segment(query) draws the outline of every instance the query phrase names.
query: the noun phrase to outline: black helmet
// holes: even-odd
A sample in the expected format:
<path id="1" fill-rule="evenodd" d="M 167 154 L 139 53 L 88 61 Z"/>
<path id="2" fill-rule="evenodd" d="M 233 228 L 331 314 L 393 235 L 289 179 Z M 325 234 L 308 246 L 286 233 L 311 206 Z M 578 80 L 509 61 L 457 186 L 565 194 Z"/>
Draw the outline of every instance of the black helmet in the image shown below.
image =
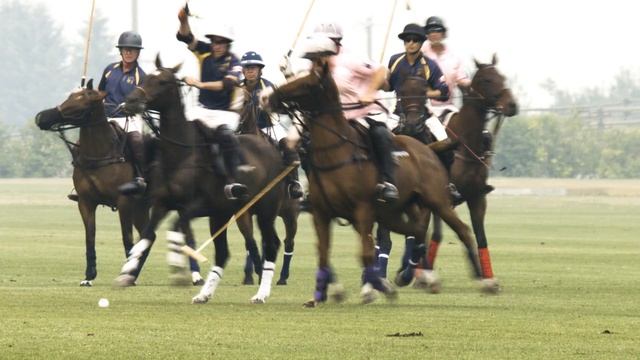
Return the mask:
<path id="1" fill-rule="evenodd" d="M 426 21 L 425 27 L 424 27 L 426 34 L 428 34 L 432 32 L 441 32 L 446 33 L 447 29 L 444 24 L 443 20 L 439 17 L 435 16 L 430 16 Z"/>
<path id="2" fill-rule="evenodd" d="M 423 27 L 419 25 L 414 23 L 407 24 L 404 28 L 403 32 L 398 35 L 398 39 L 399 38 L 403 40 L 408 36 L 411 35 L 417 36 L 422 39 L 420 40 L 425 42 L 426 38 L 425 32 Z"/>
<path id="3" fill-rule="evenodd" d="M 124 48 L 122 47 L 130 48 L 143 49 L 142 44 L 142 40 L 141 36 L 137 33 L 132 31 L 126 31 L 121 34 L 118 41 L 117 48 Z"/>

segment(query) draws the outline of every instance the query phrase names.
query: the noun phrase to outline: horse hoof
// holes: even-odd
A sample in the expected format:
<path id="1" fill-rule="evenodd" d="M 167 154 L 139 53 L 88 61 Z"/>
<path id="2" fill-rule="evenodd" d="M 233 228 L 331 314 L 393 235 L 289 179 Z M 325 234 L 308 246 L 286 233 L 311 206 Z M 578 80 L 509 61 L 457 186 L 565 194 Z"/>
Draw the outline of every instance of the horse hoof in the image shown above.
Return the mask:
<path id="1" fill-rule="evenodd" d="M 374 302 L 377 298 L 376 291 L 375 293 L 373 286 L 369 283 L 367 283 L 363 285 L 361 293 L 362 303 L 363 304 L 369 304 Z"/>
<path id="2" fill-rule="evenodd" d="M 481 288 L 481 292 L 488 294 L 492 294 L 493 295 L 498 294 L 501 289 L 500 288 L 499 282 L 494 278 L 485 278 L 481 280 L 480 279 Z"/>
<path id="3" fill-rule="evenodd" d="M 308 301 L 304 303 L 303 302 L 303 307 L 306 308 L 314 308 L 318 306 L 319 304 L 320 303 L 315 300 L 316 299 L 312 299 Z"/>
<path id="4" fill-rule="evenodd" d="M 383 293 L 384 293 L 387 300 L 392 302 L 396 301 L 398 297 L 398 293 L 394 286 L 385 278 L 382 278 L 381 281 L 385 289 L 384 289 Z"/>
<path id="5" fill-rule="evenodd" d="M 247 276 L 245 276 L 242 283 L 244 285 L 254 285 L 254 281 L 251 275 Z"/>
<path id="6" fill-rule="evenodd" d="M 266 303 L 266 299 L 265 297 L 261 297 L 256 295 L 257 296 L 252 297 L 250 301 L 253 304 L 264 304 Z"/>
<path id="7" fill-rule="evenodd" d="M 434 294 L 440 293 L 441 289 L 441 282 L 439 278 L 436 273 L 431 270 L 417 270 L 415 274 L 415 281 L 413 287 L 417 289 L 421 289 Z"/>
<path id="8" fill-rule="evenodd" d="M 209 301 L 210 297 L 206 295 L 200 294 L 199 294 L 192 298 L 192 304 L 205 304 Z"/>
<path id="9" fill-rule="evenodd" d="M 331 299 L 337 303 L 341 303 L 345 301 L 346 299 L 346 292 L 344 288 L 341 284 L 337 283 L 332 283 L 330 284 L 329 284 L 327 292 L 328 292 L 330 300 Z"/>
<path id="10" fill-rule="evenodd" d="M 201 276 L 199 272 L 195 272 L 195 271 L 191 273 L 191 282 L 193 286 L 200 286 L 204 285 L 205 281 L 204 280 Z"/>
<path id="11" fill-rule="evenodd" d="M 410 284 L 413 278 L 413 277 L 408 275 L 409 271 L 404 270 L 400 270 L 396 275 L 395 279 L 394 277 L 394 282 L 398 287 L 402 287 L 406 286 Z"/>
<path id="12" fill-rule="evenodd" d="M 112 286 L 122 288 L 126 287 L 135 286 L 135 278 L 133 275 L 127 274 L 123 274 L 119 275 L 114 281 Z"/>
<path id="13" fill-rule="evenodd" d="M 277 285 L 287 285 L 287 280 L 285 279 L 279 279 L 276 284 Z"/>
<path id="14" fill-rule="evenodd" d="M 92 281 L 90 280 L 84 280 L 80 282 L 80 286 L 83 287 L 92 287 Z"/>

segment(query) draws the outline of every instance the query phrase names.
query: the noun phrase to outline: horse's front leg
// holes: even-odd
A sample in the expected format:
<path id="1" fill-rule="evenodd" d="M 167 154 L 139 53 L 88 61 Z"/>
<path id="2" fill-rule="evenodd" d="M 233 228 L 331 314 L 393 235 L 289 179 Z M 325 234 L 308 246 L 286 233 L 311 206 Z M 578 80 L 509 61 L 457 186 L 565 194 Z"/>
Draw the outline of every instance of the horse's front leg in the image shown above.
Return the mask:
<path id="1" fill-rule="evenodd" d="M 129 256 L 123 266 L 119 275 L 114 281 L 114 286 L 123 287 L 133 286 L 149 254 L 155 238 L 155 231 L 161 220 L 165 217 L 169 210 L 166 206 L 157 202 L 152 209 L 150 219 L 142 234 L 141 238 L 133 247 L 129 252 Z"/>
<path id="2" fill-rule="evenodd" d="M 262 270 L 261 255 L 254 237 L 252 217 L 250 213 L 245 213 L 236 220 L 237 225 L 245 241 L 245 248 L 247 251 L 245 262 L 243 284 L 248 285 L 253 285 L 253 278 L 252 276 L 254 269 L 259 278 L 262 274 Z"/>
<path id="3" fill-rule="evenodd" d="M 280 241 L 275 229 L 275 225 L 276 211 L 266 211 L 262 210 L 257 213 L 257 220 L 264 246 L 264 261 L 262 275 L 260 281 L 260 285 L 256 295 L 251 298 L 251 302 L 255 304 L 261 304 L 266 302 L 266 300 L 270 295 L 273 277 L 275 272 L 277 254 L 280 246 Z"/>
<path id="4" fill-rule="evenodd" d="M 482 273 L 481 286 L 483 291 L 490 293 L 497 293 L 499 290 L 499 284 L 493 273 L 491 261 L 489 253 L 487 240 L 484 227 L 484 223 L 487 206 L 486 197 L 487 196 L 483 195 L 479 197 L 466 202 L 469 208 L 472 225 L 478 248 L 478 254 Z"/>
<path id="5" fill-rule="evenodd" d="M 369 203 L 360 203 L 356 208 L 354 215 L 354 226 L 359 235 L 361 243 L 361 260 L 364 268 L 363 283 L 361 294 L 364 304 L 369 303 L 374 301 L 376 296 L 374 289 L 384 293 L 388 298 L 392 299 L 396 297 L 397 293 L 391 284 L 385 279 L 381 277 L 378 270 L 375 266 L 375 246 L 372 235 L 372 231 L 374 220 L 374 213 L 373 206 Z"/>
<path id="6" fill-rule="evenodd" d="M 314 207 L 313 212 L 313 221 L 316 232 L 317 240 L 318 262 L 318 269 L 316 275 L 316 285 L 313 298 L 302 305 L 306 307 L 314 307 L 327 300 L 327 293 L 329 284 L 334 282 L 334 275 L 329 265 L 330 229 L 331 221 L 331 217 L 324 212 L 319 211 L 317 207 Z"/>
<path id="7" fill-rule="evenodd" d="M 96 260 L 95 239 L 96 230 L 95 215 L 97 205 L 94 203 L 89 203 L 81 198 L 79 198 L 78 207 L 85 229 L 85 252 L 86 260 L 85 279 L 80 282 L 80 286 L 92 287 L 92 282 L 97 276 Z"/>
<path id="8" fill-rule="evenodd" d="M 203 304 L 208 302 L 213 296 L 222 278 L 227 261 L 229 257 L 229 252 L 226 228 L 214 240 L 214 255 L 215 261 L 204 284 L 197 295 L 192 298 L 192 304 Z M 230 214 L 226 216 L 213 216 L 209 218 L 211 235 L 214 235 L 217 231 L 223 227 L 230 218 Z"/>
<path id="9" fill-rule="evenodd" d="M 287 281 L 290 273 L 290 266 L 294 251 L 295 239 L 297 231 L 298 201 L 294 200 L 287 200 L 295 203 L 291 204 L 287 204 L 287 209 L 281 210 L 280 215 L 283 221 L 285 229 L 283 263 L 279 279 L 276 285 L 287 285 Z"/>

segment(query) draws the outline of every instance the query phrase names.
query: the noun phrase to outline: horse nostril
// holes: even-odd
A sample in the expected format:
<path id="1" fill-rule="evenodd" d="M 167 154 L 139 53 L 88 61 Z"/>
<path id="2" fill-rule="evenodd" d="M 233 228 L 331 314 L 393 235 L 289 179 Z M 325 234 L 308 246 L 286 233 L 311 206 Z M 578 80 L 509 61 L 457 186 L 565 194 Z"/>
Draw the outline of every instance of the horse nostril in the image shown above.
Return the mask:
<path id="1" fill-rule="evenodd" d="M 517 115 L 518 111 L 518 107 L 516 103 L 514 102 L 510 102 L 509 105 L 509 112 L 513 117 L 513 115 Z"/>

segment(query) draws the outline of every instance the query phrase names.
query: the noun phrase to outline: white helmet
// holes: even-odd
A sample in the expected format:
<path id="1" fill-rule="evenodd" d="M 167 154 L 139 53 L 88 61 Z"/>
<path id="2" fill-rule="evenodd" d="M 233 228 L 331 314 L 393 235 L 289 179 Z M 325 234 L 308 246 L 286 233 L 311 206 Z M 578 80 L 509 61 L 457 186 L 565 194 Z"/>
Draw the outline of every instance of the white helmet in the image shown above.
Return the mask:
<path id="1" fill-rule="evenodd" d="M 302 45 L 301 53 L 303 58 L 309 59 L 320 56 L 330 55 L 334 55 L 338 53 L 338 49 L 336 43 L 331 39 L 325 35 L 319 33 L 315 33 L 310 36 L 306 38 Z"/>
<path id="2" fill-rule="evenodd" d="M 332 39 L 343 39 L 343 34 L 342 27 L 336 23 L 331 22 L 327 23 L 321 23 L 316 26 L 313 33 L 322 34 Z"/>
<path id="3" fill-rule="evenodd" d="M 233 32 L 230 26 L 224 25 L 217 23 L 211 23 L 206 25 L 204 29 L 204 36 L 210 39 L 217 37 L 225 39 L 229 41 L 230 43 L 233 42 Z"/>

